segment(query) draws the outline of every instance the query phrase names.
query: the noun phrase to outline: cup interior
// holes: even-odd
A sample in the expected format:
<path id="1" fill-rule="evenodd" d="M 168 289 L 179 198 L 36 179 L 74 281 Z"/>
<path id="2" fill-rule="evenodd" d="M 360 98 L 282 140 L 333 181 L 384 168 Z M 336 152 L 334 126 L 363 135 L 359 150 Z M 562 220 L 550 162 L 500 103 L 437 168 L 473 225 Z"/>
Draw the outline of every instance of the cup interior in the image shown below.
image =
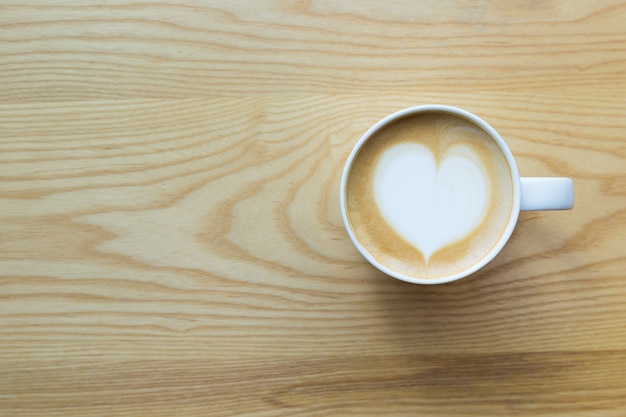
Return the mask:
<path id="1" fill-rule="evenodd" d="M 342 176 L 340 190 L 340 200 L 342 216 L 346 229 L 351 240 L 360 253 L 374 266 L 388 275 L 406 282 L 422 284 L 436 284 L 454 281 L 470 275 L 483 267 L 497 255 L 508 241 L 515 227 L 519 215 L 520 201 L 520 178 L 516 163 L 510 150 L 497 131 L 486 122 L 477 116 L 463 109 L 445 105 L 424 105 L 403 109 L 384 118 L 371 127 L 359 140 L 352 150 L 346 162 Z M 492 247 L 479 261 L 464 269 L 451 274 L 433 278 L 414 276 L 393 269 L 376 259 L 367 247 L 359 239 L 351 222 L 347 206 L 347 186 L 354 162 L 360 151 L 372 137 L 392 122 L 413 115 L 426 112 L 443 113 L 462 118 L 483 130 L 497 145 L 504 157 L 511 175 L 512 203 L 512 208 L 503 232 L 498 240 Z"/>

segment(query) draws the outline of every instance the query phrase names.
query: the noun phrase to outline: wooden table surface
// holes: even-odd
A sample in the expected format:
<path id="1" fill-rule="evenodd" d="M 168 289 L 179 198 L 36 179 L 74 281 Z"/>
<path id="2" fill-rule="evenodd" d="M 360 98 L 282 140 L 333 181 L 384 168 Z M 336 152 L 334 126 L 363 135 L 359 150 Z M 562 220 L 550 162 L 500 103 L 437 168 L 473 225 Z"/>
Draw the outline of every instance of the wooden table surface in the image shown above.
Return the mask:
<path id="1" fill-rule="evenodd" d="M 334 416 L 626 416 L 626 2 L 613 0 L 569 1 L 400 1 L 393 5 L 380 1 L 164 1 L 0 0 L 0 415 L 5 416 Z M 409 285 L 382 275 L 365 262 L 350 242 L 341 221 L 338 192 L 341 169 L 353 144 L 370 125 L 394 110 L 426 102 L 463 106 L 491 123 L 509 143 L 523 176 L 567 176 L 575 180 L 576 202 L 573 211 L 524 213 L 506 249 L 485 270 L 459 282 L 436 286 Z"/>

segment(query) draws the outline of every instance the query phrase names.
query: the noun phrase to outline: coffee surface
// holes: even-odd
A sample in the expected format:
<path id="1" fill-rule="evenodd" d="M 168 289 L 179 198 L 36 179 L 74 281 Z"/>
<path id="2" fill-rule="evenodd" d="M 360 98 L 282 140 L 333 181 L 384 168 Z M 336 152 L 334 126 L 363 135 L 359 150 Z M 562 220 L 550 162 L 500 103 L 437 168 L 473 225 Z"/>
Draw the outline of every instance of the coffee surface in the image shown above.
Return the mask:
<path id="1" fill-rule="evenodd" d="M 357 239 L 378 262 L 396 272 L 416 278 L 435 278 L 460 272 L 470 267 L 487 255 L 505 231 L 513 206 L 512 177 L 505 156 L 491 136 L 472 122 L 456 115 L 434 111 L 410 115 L 394 121 L 378 130 L 361 148 L 355 158 L 346 185 L 346 210 L 351 227 Z"/>

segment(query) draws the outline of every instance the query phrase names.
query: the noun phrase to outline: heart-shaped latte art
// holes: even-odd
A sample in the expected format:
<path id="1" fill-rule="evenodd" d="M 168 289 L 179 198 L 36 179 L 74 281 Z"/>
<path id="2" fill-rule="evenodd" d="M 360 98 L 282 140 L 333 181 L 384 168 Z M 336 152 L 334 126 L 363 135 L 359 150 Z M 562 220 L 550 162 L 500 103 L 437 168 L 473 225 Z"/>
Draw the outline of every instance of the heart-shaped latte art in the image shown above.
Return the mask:
<path id="1" fill-rule="evenodd" d="M 379 211 L 396 233 L 422 253 L 426 261 L 437 251 L 467 237 L 475 231 L 484 219 L 488 210 L 491 188 L 491 182 L 482 161 L 475 151 L 463 144 L 456 144 L 447 149 L 441 157 L 439 165 L 430 149 L 417 143 L 403 143 L 390 148 L 382 155 L 375 172 L 374 183 L 374 194 Z"/>

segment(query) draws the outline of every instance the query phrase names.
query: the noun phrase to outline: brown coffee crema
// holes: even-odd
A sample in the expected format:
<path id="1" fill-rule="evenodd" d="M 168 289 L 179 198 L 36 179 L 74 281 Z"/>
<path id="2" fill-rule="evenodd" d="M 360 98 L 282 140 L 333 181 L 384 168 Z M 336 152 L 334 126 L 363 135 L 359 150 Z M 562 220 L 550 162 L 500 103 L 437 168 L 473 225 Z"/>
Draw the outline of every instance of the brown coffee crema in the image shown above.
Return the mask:
<path id="1" fill-rule="evenodd" d="M 379 129 L 363 144 L 354 159 L 346 183 L 345 208 L 350 225 L 356 238 L 376 261 L 392 271 L 414 278 L 431 279 L 458 273 L 481 261 L 497 243 L 504 233 L 513 209 L 513 192 L 512 175 L 506 158 L 493 138 L 473 122 L 460 116 L 440 111 L 429 111 L 410 115 L 393 121 Z M 487 212 L 481 224 L 469 235 L 436 251 L 427 261 L 420 251 L 398 235 L 383 217 L 377 205 L 374 193 L 374 175 L 381 156 L 390 148 L 401 143 L 416 143 L 429 147 L 439 165 L 441 156 L 453 145 L 462 144 L 472 149 L 480 158 L 489 176 L 491 194 Z"/>

